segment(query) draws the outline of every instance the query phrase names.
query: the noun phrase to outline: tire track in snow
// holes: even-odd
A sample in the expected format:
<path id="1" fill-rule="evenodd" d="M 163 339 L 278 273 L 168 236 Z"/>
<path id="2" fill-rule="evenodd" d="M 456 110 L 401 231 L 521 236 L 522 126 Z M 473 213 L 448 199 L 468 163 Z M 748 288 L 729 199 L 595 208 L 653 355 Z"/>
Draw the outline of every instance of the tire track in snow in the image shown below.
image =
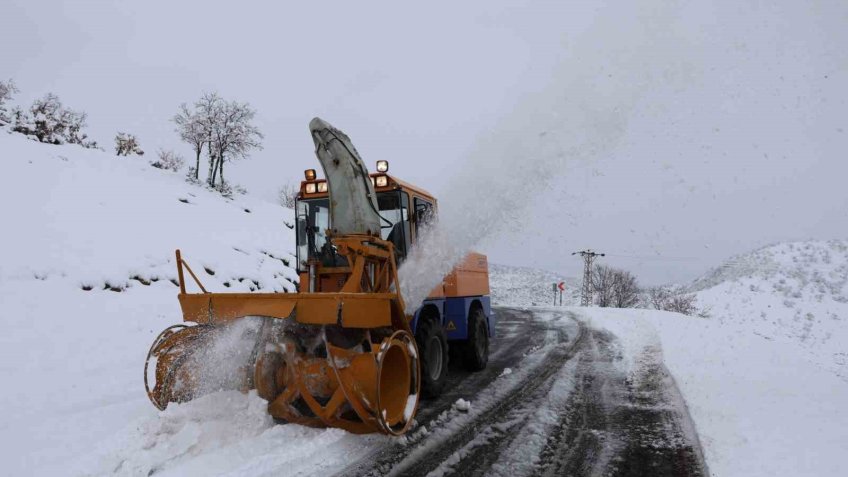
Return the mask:
<path id="1" fill-rule="evenodd" d="M 424 475 L 438 468 L 443 462 L 447 461 L 460 449 L 466 448 L 468 456 L 482 457 L 486 451 L 478 451 L 478 447 L 503 446 L 511 438 L 505 430 L 520 425 L 541 397 L 545 396 L 553 382 L 552 378 L 576 352 L 585 335 L 585 326 L 575 320 L 575 332 L 571 337 L 562 323 L 552 326 L 531 318 L 526 324 L 532 325 L 535 331 L 543 331 L 547 342 L 541 348 L 530 352 L 519 364 L 524 366 L 505 387 L 487 388 L 472 398 L 472 412 L 466 415 L 453 411 L 445 411 L 437 417 L 434 430 L 419 429 L 412 433 L 411 445 L 402 446 L 380 456 L 367 465 L 345 469 L 338 475 Z M 515 337 L 519 341 L 528 342 L 531 332 Z M 468 471 L 461 459 L 454 458 L 462 466 L 464 475 Z M 510 415 L 514 417 L 504 422 L 502 418 Z M 548 341 L 553 336 L 553 342 Z"/>
<path id="2" fill-rule="evenodd" d="M 699 443 L 685 405 L 662 361 L 661 351 L 657 348 L 646 348 L 638 358 L 638 365 L 633 375 L 626 375 L 614 363 L 622 358 L 616 347 L 616 338 L 606 331 L 590 330 L 586 342 L 586 352 L 579 358 L 576 390 L 556 431 L 551 433 L 540 460 L 541 464 L 532 475 L 540 477 L 565 475 L 574 476 L 685 476 L 700 477 L 708 474 Z"/>

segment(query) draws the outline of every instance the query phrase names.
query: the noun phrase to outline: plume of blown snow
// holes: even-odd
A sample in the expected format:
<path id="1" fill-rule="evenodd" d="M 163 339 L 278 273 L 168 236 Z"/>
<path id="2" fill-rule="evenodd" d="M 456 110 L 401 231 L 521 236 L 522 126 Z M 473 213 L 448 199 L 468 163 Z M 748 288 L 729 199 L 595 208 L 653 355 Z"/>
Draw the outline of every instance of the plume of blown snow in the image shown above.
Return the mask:
<path id="1" fill-rule="evenodd" d="M 611 153 L 625 135 L 629 118 L 648 92 L 661 88 L 678 87 L 690 74 L 684 43 L 673 35 L 676 13 L 671 5 L 661 4 L 653 8 L 619 5 L 615 15 L 605 15 L 566 47 L 567 54 L 543 90 L 522 100 L 489 136 L 478 141 L 475 151 L 457 168 L 440 201 L 440 219 L 421 238 L 399 271 L 401 290 L 409 310 L 414 310 L 464 256 L 486 238 L 504 228 L 521 229 L 521 210 L 554 190 L 558 176 L 574 161 L 596 161 Z"/>

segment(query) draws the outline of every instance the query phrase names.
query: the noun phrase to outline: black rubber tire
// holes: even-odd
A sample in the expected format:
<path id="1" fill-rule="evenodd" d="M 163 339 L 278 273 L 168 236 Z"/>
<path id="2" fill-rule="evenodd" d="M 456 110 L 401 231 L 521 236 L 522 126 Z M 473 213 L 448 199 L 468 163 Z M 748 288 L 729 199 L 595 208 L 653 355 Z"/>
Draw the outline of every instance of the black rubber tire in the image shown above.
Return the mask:
<path id="1" fill-rule="evenodd" d="M 445 330 L 434 317 L 423 317 L 418 325 L 415 337 L 419 352 L 419 359 L 421 366 L 421 393 L 423 397 L 432 398 L 440 396 L 447 382 L 449 356 L 447 339 Z M 440 359 L 437 354 L 441 354 Z"/>
<path id="2" fill-rule="evenodd" d="M 469 314 L 468 340 L 462 346 L 463 363 L 466 369 L 470 371 L 479 371 L 485 369 L 488 363 L 489 339 L 486 318 L 481 308 L 477 308 Z"/>

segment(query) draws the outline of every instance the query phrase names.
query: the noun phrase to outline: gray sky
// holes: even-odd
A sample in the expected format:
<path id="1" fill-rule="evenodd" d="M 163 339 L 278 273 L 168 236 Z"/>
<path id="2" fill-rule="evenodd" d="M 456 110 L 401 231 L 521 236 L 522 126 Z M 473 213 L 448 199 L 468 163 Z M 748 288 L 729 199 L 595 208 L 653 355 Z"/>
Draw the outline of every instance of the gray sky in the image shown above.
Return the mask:
<path id="1" fill-rule="evenodd" d="M 473 215 L 477 209 L 467 201 L 508 197 L 496 204 L 510 219 L 480 247 L 496 262 L 541 267 L 576 276 L 581 265 L 569 252 L 590 246 L 610 254 L 606 262 L 632 269 L 647 283 L 690 279 L 730 255 L 775 241 L 848 236 L 848 87 L 848 6 L 843 2 L 721 2 L 692 6 L 650 1 L 628 6 L 595 2 L 427 2 L 400 6 L 398 2 L 298 2 L 290 6 L 260 2 L 63 2 L 4 1 L 0 25 L 6 39 L 0 62 L 0 78 L 15 78 L 21 105 L 52 90 L 70 107 L 88 112 L 91 135 L 108 148 L 116 131 L 135 132 L 148 152 L 164 146 L 191 155 L 190 148 L 179 143 L 169 120 L 179 104 L 214 89 L 227 98 L 250 102 L 258 111 L 266 148 L 228 170 L 231 179 L 270 199 L 280 184 L 300 179 L 303 169 L 316 166 L 306 123 L 318 114 L 347 132 L 368 162 L 389 158 L 393 173 L 441 195 L 443 209 L 464 207 Z"/>

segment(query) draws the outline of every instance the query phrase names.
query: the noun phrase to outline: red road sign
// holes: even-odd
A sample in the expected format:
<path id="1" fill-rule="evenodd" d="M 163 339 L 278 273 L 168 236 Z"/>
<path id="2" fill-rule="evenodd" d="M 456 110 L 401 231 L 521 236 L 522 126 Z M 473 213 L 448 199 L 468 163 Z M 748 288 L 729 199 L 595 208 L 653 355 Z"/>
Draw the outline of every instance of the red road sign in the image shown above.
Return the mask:
<path id="1" fill-rule="evenodd" d="M 562 291 L 565 289 L 564 282 L 559 282 L 557 286 L 561 292 Z"/>

